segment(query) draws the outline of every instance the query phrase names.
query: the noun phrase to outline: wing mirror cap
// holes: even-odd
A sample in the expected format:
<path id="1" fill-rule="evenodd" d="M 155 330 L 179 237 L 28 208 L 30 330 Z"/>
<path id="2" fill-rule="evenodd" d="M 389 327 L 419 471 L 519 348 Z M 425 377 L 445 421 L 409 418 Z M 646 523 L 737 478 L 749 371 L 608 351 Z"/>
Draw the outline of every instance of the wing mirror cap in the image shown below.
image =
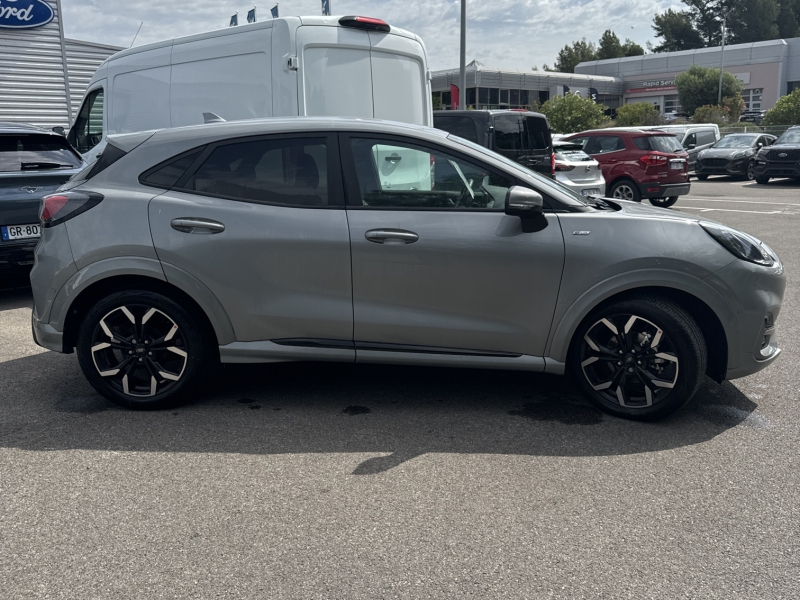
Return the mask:
<path id="1" fill-rule="evenodd" d="M 541 194 L 531 189 L 521 186 L 512 186 L 508 191 L 505 202 L 505 214 L 519 217 L 531 216 L 543 210 L 544 206 L 544 201 Z"/>
<path id="2" fill-rule="evenodd" d="M 52 127 L 52 131 L 63 136 L 66 136 L 66 132 L 63 126 L 56 126 Z"/>

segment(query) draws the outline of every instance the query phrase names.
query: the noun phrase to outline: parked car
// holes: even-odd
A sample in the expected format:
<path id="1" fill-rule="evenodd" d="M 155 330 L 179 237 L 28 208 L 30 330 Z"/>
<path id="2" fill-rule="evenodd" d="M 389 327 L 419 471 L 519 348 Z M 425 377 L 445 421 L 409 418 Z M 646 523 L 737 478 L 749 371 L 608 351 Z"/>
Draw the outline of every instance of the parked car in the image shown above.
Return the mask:
<path id="1" fill-rule="evenodd" d="M 277 116 L 345 116 L 384 119 L 432 126 L 432 105 L 427 57 L 423 42 L 418 36 L 373 18 L 357 16 L 331 17 L 303 17 L 278 18 L 127 49 L 112 56 L 99 67 L 89 84 L 75 122 L 68 136 L 71 143 L 92 163 L 102 153 L 107 135 L 197 124 L 223 119 L 227 121 Z"/>
<path id="2" fill-rule="evenodd" d="M 685 124 L 681 125 L 648 126 L 640 128 L 646 130 L 658 130 L 673 134 L 677 137 L 682 146 L 688 153 L 689 170 L 694 171 L 698 153 L 712 146 L 721 139 L 719 128 L 717 124 Z"/>
<path id="3" fill-rule="evenodd" d="M 768 134 L 748 133 L 727 135 L 709 149 L 699 152 L 696 167 L 697 178 L 704 181 L 711 174 L 731 175 L 750 180 L 754 179 L 755 156 L 761 148 L 769 146 L 775 141 L 776 137 Z"/>
<path id="4" fill-rule="evenodd" d="M 554 160 L 550 127 L 546 117 L 539 113 L 515 110 L 479 110 L 451 111 L 434 111 L 434 126 L 438 128 L 488 148 L 535 171 L 550 176 L 554 175 Z"/>
<path id="5" fill-rule="evenodd" d="M 757 125 L 760 125 L 766 113 L 766 110 L 747 110 L 743 111 L 740 117 L 740 121 L 745 122 L 751 122 Z"/>
<path id="6" fill-rule="evenodd" d="M 589 131 L 569 136 L 564 140 L 582 145 L 583 151 L 599 162 L 607 187 L 607 195 L 614 198 L 637 201 L 647 198 L 654 206 L 667 207 L 674 205 L 680 195 L 688 194 L 690 190 L 687 155 L 675 136 L 658 131 L 649 131 L 633 128 L 617 128 Z"/>
<path id="7" fill-rule="evenodd" d="M 575 192 L 587 197 L 601 197 L 605 195 L 606 185 L 599 163 L 584 152 L 580 144 L 558 141 L 553 144 L 555 159 L 555 177 L 557 181 L 571 188 Z"/>
<path id="8" fill-rule="evenodd" d="M 63 136 L 51 131 L 30 125 L 7 123 L 0 123 L 0 271 L 10 268 L 29 267 L 33 264 L 34 257 L 33 250 L 39 239 L 40 233 L 39 212 L 40 198 L 53 192 L 84 166 L 81 157 L 69 144 Z"/>
<path id="9" fill-rule="evenodd" d="M 800 179 L 800 126 L 789 127 L 770 147 L 762 147 L 756 156 L 754 171 L 755 181 L 760 184 L 767 184 L 770 178 L 778 177 Z"/>
<path id="10" fill-rule="evenodd" d="M 785 286 L 784 268 L 773 250 L 749 235 L 692 215 L 646 207 L 630 202 L 583 198 L 556 182 L 467 140 L 436 129 L 373 120 L 292 118 L 244 121 L 111 137 L 100 160 L 42 202 L 43 235 L 31 277 L 35 305 L 31 324 L 37 344 L 58 352 L 77 352 L 78 362 L 94 388 L 120 406 L 155 409 L 188 398 L 214 361 L 245 363 L 306 360 L 508 369 L 561 374 L 570 369 L 591 401 L 615 415 L 650 420 L 676 411 L 694 395 L 706 373 L 718 381 L 745 376 L 769 366 L 779 354 L 774 330 Z M 430 166 L 430 180 L 400 190 L 383 182 L 398 167 L 398 157 L 416 151 Z"/>

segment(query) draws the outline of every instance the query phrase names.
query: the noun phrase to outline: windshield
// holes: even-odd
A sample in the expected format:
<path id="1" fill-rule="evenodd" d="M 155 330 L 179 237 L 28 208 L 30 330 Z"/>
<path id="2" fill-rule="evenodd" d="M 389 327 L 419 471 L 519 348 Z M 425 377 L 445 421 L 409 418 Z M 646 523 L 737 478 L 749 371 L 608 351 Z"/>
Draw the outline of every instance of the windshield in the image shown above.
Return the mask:
<path id="1" fill-rule="evenodd" d="M 752 146 L 756 136 L 728 135 L 722 139 L 713 146 L 715 148 L 748 148 Z"/>
<path id="2" fill-rule="evenodd" d="M 37 171 L 67 168 L 75 168 L 81 165 L 81 160 L 73 151 L 65 138 L 56 135 L 17 133 L 0 135 L 0 172 Z"/>
<path id="3" fill-rule="evenodd" d="M 787 130 L 787 131 L 783 133 L 775 143 L 778 144 L 800 144 L 800 129 Z"/>
<path id="4" fill-rule="evenodd" d="M 451 134 L 447 137 L 449 139 L 492 158 L 517 171 L 521 171 L 527 176 L 537 181 L 537 184 L 554 189 L 562 196 L 561 200 L 566 204 L 587 206 L 587 202 L 579 195 L 566 186 L 555 180 L 548 178 L 541 174 L 526 168 L 520 164 L 470 141 Z"/>
<path id="5" fill-rule="evenodd" d="M 683 147 L 676 137 L 672 135 L 651 135 L 653 136 L 634 138 L 634 143 L 638 149 L 664 152 L 669 153 L 680 153 L 685 151 Z"/>

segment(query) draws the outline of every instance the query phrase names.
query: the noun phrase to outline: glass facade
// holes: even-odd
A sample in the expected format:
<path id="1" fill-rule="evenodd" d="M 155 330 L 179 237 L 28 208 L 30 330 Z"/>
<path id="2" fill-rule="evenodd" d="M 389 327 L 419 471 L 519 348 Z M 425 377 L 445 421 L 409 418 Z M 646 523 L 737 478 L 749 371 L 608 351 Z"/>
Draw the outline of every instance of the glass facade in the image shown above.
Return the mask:
<path id="1" fill-rule="evenodd" d="M 680 104 L 679 98 L 677 94 L 673 95 L 669 95 L 664 97 L 664 108 L 663 113 L 665 114 L 682 112 L 682 108 Z"/>
<path id="2" fill-rule="evenodd" d="M 482 87 L 478 88 L 468 88 L 466 96 L 466 108 L 481 110 L 488 109 L 536 109 L 549 99 L 549 91 L 543 90 L 529 90 L 489 88 Z M 434 109 L 441 109 L 446 110 L 451 109 L 451 92 L 432 92 Z"/>
<path id="3" fill-rule="evenodd" d="M 763 88 L 755 88 L 753 89 L 747 89 L 743 90 L 742 98 L 745 105 L 745 110 L 761 110 Z"/>

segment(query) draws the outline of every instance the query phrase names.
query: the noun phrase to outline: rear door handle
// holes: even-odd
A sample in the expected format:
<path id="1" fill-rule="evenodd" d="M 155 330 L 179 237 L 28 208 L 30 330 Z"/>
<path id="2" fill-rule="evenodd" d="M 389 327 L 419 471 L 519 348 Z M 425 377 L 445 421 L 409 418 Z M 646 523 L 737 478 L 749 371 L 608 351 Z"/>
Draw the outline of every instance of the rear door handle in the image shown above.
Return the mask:
<path id="1" fill-rule="evenodd" d="M 419 237 L 416 233 L 405 230 L 395 229 L 376 229 L 365 232 L 365 238 L 369 241 L 382 244 L 391 245 L 395 245 L 410 244 L 418 241 Z"/>
<path id="2" fill-rule="evenodd" d="M 184 233 L 211 234 L 220 233 L 226 230 L 224 224 L 214 220 L 201 218 L 187 217 L 173 219 L 171 222 L 171 227 L 176 230 Z"/>

